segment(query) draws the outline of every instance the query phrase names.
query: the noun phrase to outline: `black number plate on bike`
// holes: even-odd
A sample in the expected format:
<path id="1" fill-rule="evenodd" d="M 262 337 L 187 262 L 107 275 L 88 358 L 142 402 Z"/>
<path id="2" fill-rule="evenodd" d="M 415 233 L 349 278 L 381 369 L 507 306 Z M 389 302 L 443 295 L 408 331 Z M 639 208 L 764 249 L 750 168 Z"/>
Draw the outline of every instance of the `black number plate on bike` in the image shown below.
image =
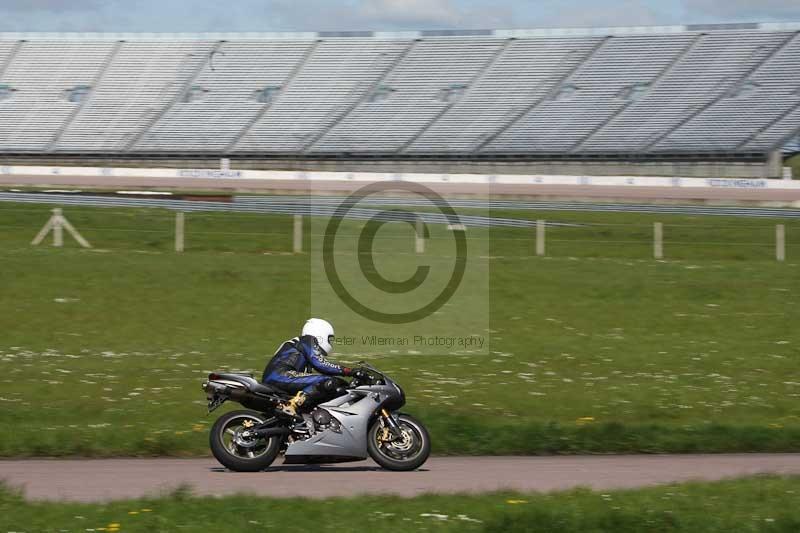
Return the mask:
<path id="1" fill-rule="evenodd" d="M 212 412 L 222 405 L 227 399 L 226 397 L 216 394 L 212 395 L 208 397 L 208 413 Z"/>

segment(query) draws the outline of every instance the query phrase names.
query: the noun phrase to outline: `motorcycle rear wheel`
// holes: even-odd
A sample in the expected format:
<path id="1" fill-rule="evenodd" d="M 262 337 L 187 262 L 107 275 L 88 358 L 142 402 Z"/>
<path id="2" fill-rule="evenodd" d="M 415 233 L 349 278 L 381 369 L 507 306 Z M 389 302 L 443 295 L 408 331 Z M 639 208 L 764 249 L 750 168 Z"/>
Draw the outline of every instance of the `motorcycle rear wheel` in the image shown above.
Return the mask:
<path id="1" fill-rule="evenodd" d="M 245 472 L 254 472 L 263 470 L 270 466 L 280 452 L 281 438 L 274 436 L 260 441 L 242 438 L 240 433 L 249 426 L 253 427 L 263 423 L 267 418 L 262 414 L 255 411 L 245 410 L 238 410 L 226 413 L 215 422 L 211 429 L 209 438 L 211 451 L 215 458 L 224 466 L 232 471 Z"/>
<path id="2" fill-rule="evenodd" d="M 430 454 L 431 448 L 430 437 L 425 427 L 417 420 L 409 415 L 401 414 L 396 418 L 404 436 L 403 440 L 399 442 L 388 442 L 381 440 L 382 426 L 378 420 L 372 425 L 368 433 L 367 446 L 370 457 L 383 468 L 394 471 L 408 471 L 417 469 L 425 463 Z"/>

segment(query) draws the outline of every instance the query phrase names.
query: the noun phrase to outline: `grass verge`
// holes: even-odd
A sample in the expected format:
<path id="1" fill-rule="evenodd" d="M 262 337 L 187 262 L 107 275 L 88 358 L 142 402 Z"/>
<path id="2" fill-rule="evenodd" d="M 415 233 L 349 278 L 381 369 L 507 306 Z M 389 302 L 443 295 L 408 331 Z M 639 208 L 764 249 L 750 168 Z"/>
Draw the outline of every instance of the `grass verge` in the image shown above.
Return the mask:
<path id="1" fill-rule="evenodd" d="M 219 498 L 195 497 L 186 489 L 162 497 L 98 504 L 52 503 L 30 503 L 9 489 L 0 489 L 0 530 L 33 532 L 56 531 L 157 532 L 222 530 L 227 531 L 247 531 L 277 529 L 284 531 L 338 531 L 355 528 L 378 532 L 417 530 L 495 532 L 612 532 L 619 533 L 649 531 L 676 532 L 796 532 L 800 527 L 800 509 L 796 504 L 800 481 L 798 477 L 756 477 L 712 483 L 688 483 L 633 490 L 600 492 L 583 489 L 547 494 L 495 493 L 480 495 L 428 495 L 407 499 L 395 497 L 365 496 L 352 499 L 306 500 L 282 500 L 243 495 Z"/>
<path id="2" fill-rule="evenodd" d="M 340 346 L 338 358 L 346 363 L 366 359 L 393 376 L 406 388 L 409 410 L 431 427 L 435 454 L 740 451 L 800 451 L 800 338 L 794 325 L 800 321 L 800 277 L 791 251 L 799 246 L 797 222 L 788 221 L 789 261 L 781 264 L 770 259 L 775 220 L 630 214 L 503 212 L 504 216 L 553 219 L 578 225 L 548 229 L 554 256 L 534 257 L 531 229 L 497 229 L 488 234 L 490 278 L 488 296 L 476 305 L 489 306 L 489 349 L 481 353 L 443 348 L 435 354 L 420 354 L 411 349 Z M 194 455 L 207 453 L 206 433 L 214 417 L 207 417 L 200 383 L 208 372 L 220 368 L 259 372 L 281 341 L 294 335 L 311 308 L 309 255 L 291 255 L 291 218 L 237 214 L 188 214 L 189 246 L 185 255 L 171 253 L 171 214 L 162 211 L 68 208 L 67 217 L 98 247 L 92 251 L 30 247 L 28 242 L 47 218 L 47 207 L 2 205 L 0 211 L 0 425 L 0 456 L 73 455 Z M 648 234 L 656 218 L 684 236 L 665 245 L 668 261 L 649 260 Z M 341 334 L 370 334 L 333 317 Z M 481 238 L 480 229 L 469 229 L 470 238 Z M 444 307 L 446 313 L 459 314 L 463 309 Z"/>

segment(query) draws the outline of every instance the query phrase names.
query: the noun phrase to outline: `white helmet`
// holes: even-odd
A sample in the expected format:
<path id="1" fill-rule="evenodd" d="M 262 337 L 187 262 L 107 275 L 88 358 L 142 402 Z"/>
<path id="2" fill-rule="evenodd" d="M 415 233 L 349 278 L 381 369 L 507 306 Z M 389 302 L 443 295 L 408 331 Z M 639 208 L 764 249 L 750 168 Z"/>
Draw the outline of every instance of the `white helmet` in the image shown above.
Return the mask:
<path id="1" fill-rule="evenodd" d="M 333 326 L 325 320 L 316 318 L 310 318 L 303 326 L 301 334 L 303 336 L 310 335 L 316 338 L 318 345 L 327 356 L 333 352 L 334 332 Z"/>

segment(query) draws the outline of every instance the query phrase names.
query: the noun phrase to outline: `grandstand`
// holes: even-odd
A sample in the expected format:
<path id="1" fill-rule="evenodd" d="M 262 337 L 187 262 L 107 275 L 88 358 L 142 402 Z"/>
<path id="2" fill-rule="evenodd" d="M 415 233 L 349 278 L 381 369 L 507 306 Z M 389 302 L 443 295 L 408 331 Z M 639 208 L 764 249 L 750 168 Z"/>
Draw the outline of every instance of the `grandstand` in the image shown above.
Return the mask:
<path id="1" fill-rule="evenodd" d="M 587 172 L 620 173 L 620 163 L 634 169 L 650 166 L 650 173 L 691 173 L 692 164 L 700 174 L 779 176 L 782 154 L 797 147 L 800 130 L 800 24 L 774 23 L 565 30 L 530 30 L 386 32 L 339 32 L 263 34 L 0 34 L 0 159 L 6 162 L 168 158 L 184 160 L 247 159 L 266 165 L 347 164 L 408 165 L 515 165 L 525 172 L 548 165 Z"/>

